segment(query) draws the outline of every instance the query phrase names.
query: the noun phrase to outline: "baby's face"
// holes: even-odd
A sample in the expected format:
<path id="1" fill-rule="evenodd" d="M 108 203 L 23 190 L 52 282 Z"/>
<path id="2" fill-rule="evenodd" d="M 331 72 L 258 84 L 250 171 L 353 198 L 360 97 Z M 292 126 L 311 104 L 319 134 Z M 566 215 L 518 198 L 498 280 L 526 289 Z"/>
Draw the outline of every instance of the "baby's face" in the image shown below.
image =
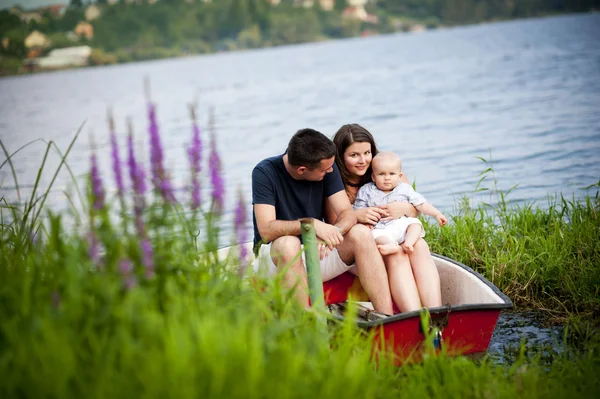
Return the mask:
<path id="1" fill-rule="evenodd" d="M 392 160 L 386 159 L 379 160 L 375 159 L 372 164 L 373 171 L 372 175 L 372 179 L 378 188 L 383 191 L 391 191 L 400 183 L 400 179 L 402 175 L 401 167 L 399 163 Z"/>

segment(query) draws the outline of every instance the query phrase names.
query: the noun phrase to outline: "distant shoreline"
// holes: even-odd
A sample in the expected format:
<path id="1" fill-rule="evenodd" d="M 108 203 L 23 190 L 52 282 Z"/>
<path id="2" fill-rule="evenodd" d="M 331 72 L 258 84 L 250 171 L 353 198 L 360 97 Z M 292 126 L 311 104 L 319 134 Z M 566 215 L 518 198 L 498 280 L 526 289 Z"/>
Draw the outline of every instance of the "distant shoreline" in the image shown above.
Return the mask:
<path id="1" fill-rule="evenodd" d="M 172 53 L 167 56 L 161 57 L 151 57 L 143 59 L 133 59 L 125 61 L 120 61 L 116 59 L 112 60 L 114 54 L 110 52 L 104 53 L 101 49 L 95 48 L 91 50 L 99 52 L 110 60 L 103 59 L 94 60 L 86 65 L 78 65 L 50 68 L 45 68 L 33 67 L 28 70 L 28 66 L 22 65 L 17 72 L 12 72 L 0 70 L 0 79 L 18 76 L 36 75 L 42 73 L 47 73 L 106 66 L 131 64 L 135 63 L 153 61 L 212 55 L 245 51 L 249 51 L 326 42 L 353 39 L 360 39 L 369 37 L 412 34 L 421 34 L 430 31 L 445 30 L 450 29 L 519 21 L 550 18 L 599 14 L 600 10 L 592 10 L 587 12 L 551 13 L 532 17 L 505 19 L 500 19 L 470 23 L 451 25 L 438 25 L 433 28 L 428 28 L 414 20 L 415 25 L 423 26 L 425 28 L 405 31 L 401 30 L 394 32 L 388 32 L 366 31 L 358 35 L 347 37 L 320 37 L 314 40 L 297 43 L 289 43 L 270 45 L 264 45 L 252 48 L 233 48 L 197 53 L 188 53 L 176 54 Z M 159 47 L 153 50 L 160 51 L 173 51 L 173 48 Z"/>

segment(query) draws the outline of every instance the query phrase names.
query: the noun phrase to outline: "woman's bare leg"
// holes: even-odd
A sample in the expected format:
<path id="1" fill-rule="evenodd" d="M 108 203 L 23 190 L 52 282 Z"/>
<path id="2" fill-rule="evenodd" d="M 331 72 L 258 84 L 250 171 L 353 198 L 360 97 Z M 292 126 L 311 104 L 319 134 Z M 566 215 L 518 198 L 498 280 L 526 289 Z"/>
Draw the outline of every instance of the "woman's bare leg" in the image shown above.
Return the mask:
<path id="1" fill-rule="evenodd" d="M 381 256 L 378 251 L 370 229 L 361 224 L 357 224 L 347 232 L 341 245 L 337 247 L 341 260 L 347 264 L 355 263 L 357 274 L 364 289 L 368 295 L 375 309 L 380 312 L 391 315 L 393 312 L 393 305 L 388 282 L 388 278 L 385 266 Z"/>
<path id="2" fill-rule="evenodd" d="M 387 269 L 391 293 L 395 303 L 402 313 L 421 309 L 421 303 L 419 298 L 419 294 L 408 255 L 400 248 L 397 252 L 383 257 Z"/>
<path id="3" fill-rule="evenodd" d="M 414 251 L 409 256 L 415 281 L 422 304 L 428 308 L 442 306 L 440 278 L 438 271 L 430 252 L 429 247 L 425 240 L 419 238 L 414 246 Z"/>

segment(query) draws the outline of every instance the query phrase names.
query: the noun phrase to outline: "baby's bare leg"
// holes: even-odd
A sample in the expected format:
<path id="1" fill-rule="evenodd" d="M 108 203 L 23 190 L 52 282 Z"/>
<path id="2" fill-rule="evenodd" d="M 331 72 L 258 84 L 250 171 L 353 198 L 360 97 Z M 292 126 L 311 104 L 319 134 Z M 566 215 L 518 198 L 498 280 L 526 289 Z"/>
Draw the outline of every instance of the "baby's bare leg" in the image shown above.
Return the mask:
<path id="1" fill-rule="evenodd" d="M 380 253 L 383 255 L 389 255 L 398 252 L 399 248 L 399 244 L 395 242 L 386 237 L 382 236 L 375 238 L 375 240 Z"/>
<path id="2" fill-rule="evenodd" d="M 420 239 L 422 228 L 421 224 L 413 223 L 408 226 L 405 239 L 401 246 L 407 254 L 411 254 L 414 250 L 414 246 L 416 242 Z"/>

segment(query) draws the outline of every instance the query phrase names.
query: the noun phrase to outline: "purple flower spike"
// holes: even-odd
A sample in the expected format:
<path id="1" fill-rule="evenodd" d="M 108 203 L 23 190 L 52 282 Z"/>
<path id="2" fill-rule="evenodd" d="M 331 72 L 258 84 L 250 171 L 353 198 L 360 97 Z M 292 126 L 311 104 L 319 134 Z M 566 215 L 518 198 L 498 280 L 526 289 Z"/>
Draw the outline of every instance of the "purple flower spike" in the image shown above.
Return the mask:
<path id="1" fill-rule="evenodd" d="M 221 175 L 221 161 L 216 149 L 216 140 L 214 134 L 211 137 L 211 151 L 209 157 L 209 165 L 210 175 L 212 187 L 212 197 L 215 203 L 216 207 L 216 212 L 220 213 L 222 211 L 224 202 L 224 182 Z"/>
<path id="2" fill-rule="evenodd" d="M 100 244 L 94 232 L 90 231 L 88 238 L 88 243 L 89 247 L 88 252 L 89 257 L 94 264 L 101 267 Z"/>
<path id="3" fill-rule="evenodd" d="M 199 174 L 201 170 L 201 166 L 202 144 L 200 134 L 200 130 L 195 119 L 193 108 L 192 109 L 192 114 L 193 134 L 192 141 L 188 150 L 188 158 L 190 163 L 192 174 L 192 202 L 191 207 L 194 211 L 199 208 L 201 203 L 200 187 Z"/>
<path id="4" fill-rule="evenodd" d="M 118 196 L 122 198 L 124 191 L 124 187 L 121 162 L 119 154 L 117 138 L 113 129 L 111 132 L 111 153 L 113 170 L 115 178 L 117 189 Z"/>
<path id="5" fill-rule="evenodd" d="M 193 122 L 193 135 L 191 144 L 188 150 L 188 157 L 191 164 L 192 170 L 198 174 L 201 170 L 202 144 L 201 140 L 200 131 L 195 120 Z"/>
<path id="6" fill-rule="evenodd" d="M 192 210 L 196 210 L 200 207 L 201 201 L 200 188 L 200 184 L 199 180 L 196 176 L 192 181 L 192 202 L 191 206 Z"/>
<path id="7" fill-rule="evenodd" d="M 95 153 L 92 153 L 91 158 L 91 171 L 90 173 L 94 208 L 98 210 L 104 208 L 104 202 L 105 196 L 102 182 L 98 167 Z"/>
<path id="8" fill-rule="evenodd" d="M 123 276 L 130 275 L 133 271 L 133 264 L 127 259 L 122 259 L 119 264 L 119 270 Z"/>
<path id="9" fill-rule="evenodd" d="M 131 261 L 127 259 L 122 259 L 119 263 L 119 270 L 124 280 L 124 285 L 127 290 L 133 289 L 137 283 L 137 281 L 134 274 L 134 270 L 133 265 Z"/>
<path id="10" fill-rule="evenodd" d="M 138 164 L 135 158 L 134 148 L 133 141 L 133 135 L 130 133 L 128 137 L 128 165 L 130 177 L 132 183 L 132 187 L 135 194 L 139 196 L 143 196 L 147 190 L 145 179 L 145 173 L 143 169 L 142 165 Z"/>
<path id="11" fill-rule="evenodd" d="M 153 260 L 153 252 L 152 247 L 150 242 L 147 238 L 143 238 L 141 242 L 142 256 L 142 261 L 145 268 L 145 274 L 148 279 L 152 278 L 154 275 L 154 270 L 155 268 Z"/>
<path id="12" fill-rule="evenodd" d="M 148 102 L 149 133 L 150 135 L 150 161 L 151 165 L 152 181 L 156 190 L 158 190 L 166 201 L 170 203 L 174 202 L 175 198 L 172 186 L 164 168 L 163 161 L 163 150 L 158 129 L 158 125 L 156 119 L 155 105 Z"/>

